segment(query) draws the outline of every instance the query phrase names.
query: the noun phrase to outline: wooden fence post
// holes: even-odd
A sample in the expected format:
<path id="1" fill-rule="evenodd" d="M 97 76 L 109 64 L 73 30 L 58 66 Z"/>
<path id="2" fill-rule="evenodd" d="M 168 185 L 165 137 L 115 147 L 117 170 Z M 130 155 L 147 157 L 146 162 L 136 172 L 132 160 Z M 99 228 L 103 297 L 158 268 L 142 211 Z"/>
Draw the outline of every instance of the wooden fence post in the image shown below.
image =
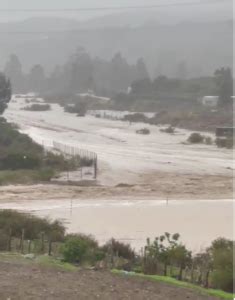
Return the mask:
<path id="1" fill-rule="evenodd" d="M 52 241 L 51 237 L 49 237 L 48 242 L 48 255 L 51 256 L 52 250 Z"/>
<path id="2" fill-rule="evenodd" d="M 94 161 L 94 177 L 96 180 L 97 176 L 97 156 L 95 156 Z"/>
<path id="3" fill-rule="evenodd" d="M 11 244 L 12 234 L 12 230 L 10 227 L 9 232 L 8 240 L 7 247 L 7 251 L 11 252 Z"/>
<path id="4" fill-rule="evenodd" d="M 110 248 L 111 252 L 111 267 L 113 270 L 114 264 L 114 259 L 113 246 L 113 239 L 111 242 L 111 250 Z"/>
<path id="5" fill-rule="evenodd" d="M 28 243 L 28 253 L 31 253 L 31 240 L 29 240 Z"/>
<path id="6" fill-rule="evenodd" d="M 20 250 L 22 254 L 24 251 L 24 241 L 25 231 L 26 230 L 22 229 L 21 239 L 20 246 L 21 244 Z"/>
<path id="7" fill-rule="evenodd" d="M 42 232 L 41 235 L 41 252 L 44 253 L 45 246 L 44 245 L 44 232 Z"/>

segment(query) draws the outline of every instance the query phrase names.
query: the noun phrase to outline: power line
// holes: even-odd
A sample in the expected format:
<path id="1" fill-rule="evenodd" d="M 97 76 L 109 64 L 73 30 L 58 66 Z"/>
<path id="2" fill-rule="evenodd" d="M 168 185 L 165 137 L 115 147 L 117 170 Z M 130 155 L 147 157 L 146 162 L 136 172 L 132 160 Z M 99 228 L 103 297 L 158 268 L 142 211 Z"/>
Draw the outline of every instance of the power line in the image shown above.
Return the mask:
<path id="1" fill-rule="evenodd" d="M 8 9 L 0 9 L 0 13 L 17 13 L 22 12 L 22 13 L 43 12 L 70 12 L 68 13 L 75 12 L 104 11 L 125 10 L 130 10 L 147 9 L 151 9 L 164 7 L 181 6 L 185 6 L 202 5 L 209 4 L 222 3 L 222 1 L 226 1 L 226 0 L 203 0 L 205 1 L 199 0 L 201 1 L 185 2 L 187 1 L 181 2 L 170 3 L 162 4 L 147 5 L 139 6 L 118 6 L 110 7 L 112 6 L 102 7 L 95 7 L 73 8 L 51 9 L 41 8 L 43 9 L 28 9 L 24 8 Z M 232 0 L 228 0 L 227 1 L 231 1 Z"/>
<path id="2" fill-rule="evenodd" d="M 109 27 L 102 27 L 98 28 L 93 27 L 89 28 L 74 29 L 62 30 L 53 30 L 35 31 L 0 31 L 0 36 L 1 34 L 12 35 L 37 35 L 37 34 L 41 35 L 45 35 L 47 37 L 46 35 L 55 34 L 71 34 L 88 33 L 95 30 L 96 32 L 98 31 L 102 31 L 109 30 Z M 124 30 L 128 29 L 131 30 L 133 29 L 132 27 L 128 28 L 124 27 L 116 27 L 116 29 Z M 134 29 L 135 31 L 136 27 L 134 27 Z M 112 27 L 111 29 L 113 29 Z"/>

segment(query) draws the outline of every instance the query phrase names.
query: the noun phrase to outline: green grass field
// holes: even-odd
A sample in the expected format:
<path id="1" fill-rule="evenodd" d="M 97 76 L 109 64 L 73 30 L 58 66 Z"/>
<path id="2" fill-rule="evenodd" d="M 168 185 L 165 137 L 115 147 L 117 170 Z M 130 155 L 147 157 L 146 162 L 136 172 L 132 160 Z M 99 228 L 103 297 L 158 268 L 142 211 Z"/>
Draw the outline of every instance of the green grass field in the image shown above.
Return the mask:
<path id="1" fill-rule="evenodd" d="M 27 256 L 22 255 L 18 253 L 12 252 L 1 252 L 0 255 L 0 261 L 5 262 L 16 262 L 26 264 L 37 264 L 41 266 L 46 267 L 53 268 L 66 271 L 73 272 L 78 270 L 78 267 L 75 266 L 69 263 L 64 262 L 61 260 L 54 257 L 49 256 L 45 255 L 38 255 L 33 258 L 27 258 Z"/>
<path id="2" fill-rule="evenodd" d="M 206 289 L 202 287 L 189 283 L 177 280 L 171 277 L 154 275 L 147 275 L 139 273 L 131 273 L 133 272 L 128 273 L 118 270 L 112 270 L 112 273 L 124 276 L 130 276 L 143 278 L 149 280 L 160 282 L 164 282 L 164 283 L 173 285 L 178 287 L 191 289 L 196 290 L 201 293 L 207 295 L 213 296 L 218 298 L 219 299 L 229 299 L 231 300 L 235 298 L 235 294 L 231 294 L 220 290 L 210 289 Z"/>
<path id="3" fill-rule="evenodd" d="M 55 171 L 51 170 L 53 169 L 49 169 L 43 168 L 45 169 L 31 170 L 0 170 L 0 185 L 13 184 L 29 184 L 41 182 L 48 182 L 54 175 L 55 177 Z"/>

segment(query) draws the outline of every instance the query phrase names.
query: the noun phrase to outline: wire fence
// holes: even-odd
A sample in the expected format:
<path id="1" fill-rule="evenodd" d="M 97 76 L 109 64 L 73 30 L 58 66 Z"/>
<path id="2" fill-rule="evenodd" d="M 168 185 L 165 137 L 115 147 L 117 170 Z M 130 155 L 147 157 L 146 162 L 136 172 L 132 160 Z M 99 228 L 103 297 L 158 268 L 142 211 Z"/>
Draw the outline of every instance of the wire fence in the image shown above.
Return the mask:
<path id="1" fill-rule="evenodd" d="M 78 148 L 70 145 L 62 144 L 63 143 L 53 141 L 52 144 L 54 149 L 59 152 L 65 156 L 74 157 L 79 157 L 82 164 L 81 165 L 81 169 L 82 167 L 82 166 L 87 164 L 88 165 L 92 167 L 93 167 L 94 177 L 95 180 L 97 178 L 98 162 L 98 157 L 96 153 L 94 152 L 83 149 Z"/>

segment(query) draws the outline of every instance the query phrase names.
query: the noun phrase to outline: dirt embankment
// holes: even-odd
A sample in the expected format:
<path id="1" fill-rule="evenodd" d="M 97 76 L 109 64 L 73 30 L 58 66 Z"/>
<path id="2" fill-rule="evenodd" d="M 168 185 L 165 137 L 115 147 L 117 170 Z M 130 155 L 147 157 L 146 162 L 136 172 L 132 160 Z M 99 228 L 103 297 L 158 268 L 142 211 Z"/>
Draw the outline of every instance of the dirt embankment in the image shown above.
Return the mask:
<path id="1" fill-rule="evenodd" d="M 0 262 L 0 299 L 23 300 L 35 300 L 39 299 L 52 300 L 62 300 L 66 299 L 75 300 L 92 300 L 96 299 L 109 300 L 142 300 L 146 299 L 151 300 L 182 300 L 186 299 L 195 300 L 216 300 L 213 297 L 201 295 L 195 291 L 179 288 L 161 283 L 147 281 L 142 279 L 122 277 L 114 275 L 107 271 L 97 271 L 83 270 L 76 272 L 67 272 L 38 266 L 19 263 L 7 262 Z"/>

